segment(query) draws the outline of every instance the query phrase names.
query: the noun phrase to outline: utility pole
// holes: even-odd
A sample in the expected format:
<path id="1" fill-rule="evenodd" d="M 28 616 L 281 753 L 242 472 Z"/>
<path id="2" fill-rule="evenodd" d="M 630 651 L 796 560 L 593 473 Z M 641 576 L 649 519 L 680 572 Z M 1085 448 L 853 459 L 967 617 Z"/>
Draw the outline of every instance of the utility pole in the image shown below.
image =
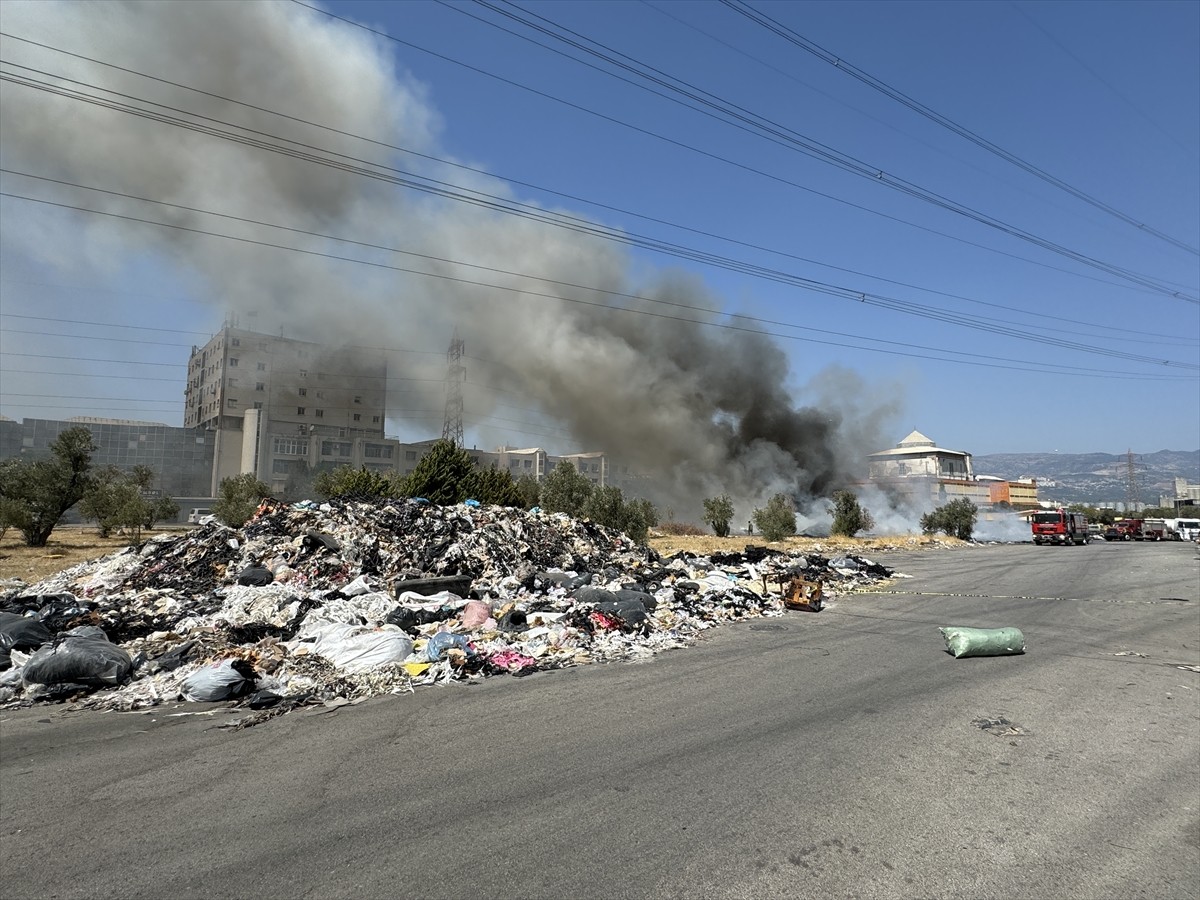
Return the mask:
<path id="1" fill-rule="evenodd" d="M 1135 466 L 1135 457 L 1130 448 L 1126 456 L 1127 481 L 1126 494 L 1126 508 L 1128 513 L 1136 513 L 1141 504 L 1140 495 Z"/>
<path id="2" fill-rule="evenodd" d="M 465 380 L 465 367 L 461 364 L 465 345 L 455 328 L 447 354 L 446 399 L 442 438 L 451 442 L 458 447 L 462 447 L 464 439 L 463 432 L 463 384 Z"/>

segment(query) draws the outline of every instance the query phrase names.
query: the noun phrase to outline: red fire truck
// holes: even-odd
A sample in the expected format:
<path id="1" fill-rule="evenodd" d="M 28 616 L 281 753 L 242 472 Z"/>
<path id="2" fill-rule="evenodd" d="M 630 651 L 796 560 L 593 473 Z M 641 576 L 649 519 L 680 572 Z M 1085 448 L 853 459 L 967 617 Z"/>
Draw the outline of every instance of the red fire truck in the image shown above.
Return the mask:
<path id="1" fill-rule="evenodd" d="M 1034 544 L 1045 544 L 1087 544 L 1089 540 L 1086 517 L 1081 513 L 1071 512 L 1060 508 L 1056 510 L 1048 510 L 1036 513 L 1032 516 L 1031 525 Z"/>

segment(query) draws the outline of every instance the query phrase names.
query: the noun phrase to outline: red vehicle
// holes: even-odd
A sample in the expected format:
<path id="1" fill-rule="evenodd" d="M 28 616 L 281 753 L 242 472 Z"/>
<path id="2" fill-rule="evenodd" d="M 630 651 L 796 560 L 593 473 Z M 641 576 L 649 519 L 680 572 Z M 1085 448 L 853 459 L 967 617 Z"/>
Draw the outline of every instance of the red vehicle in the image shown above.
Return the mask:
<path id="1" fill-rule="evenodd" d="M 1081 513 L 1070 512 L 1061 508 L 1056 510 L 1034 513 L 1031 522 L 1034 544 L 1087 544 L 1089 540 L 1086 517 Z"/>
<path id="2" fill-rule="evenodd" d="M 1106 541 L 1129 541 L 1135 539 L 1141 539 L 1142 519 L 1119 519 L 1106 529 L 1104 536 Z"/>

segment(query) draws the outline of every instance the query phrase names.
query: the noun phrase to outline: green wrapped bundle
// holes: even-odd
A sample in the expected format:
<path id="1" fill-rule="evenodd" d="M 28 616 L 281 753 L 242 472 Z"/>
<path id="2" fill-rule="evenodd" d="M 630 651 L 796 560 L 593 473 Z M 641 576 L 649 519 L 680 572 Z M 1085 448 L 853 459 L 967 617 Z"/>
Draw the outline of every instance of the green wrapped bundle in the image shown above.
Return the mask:
<path id="1" fill-rule="evenodd" d="M 956 658 L 982 656 L 1011 655 L 1024 653 L 1025 648 L 1025 640 L 1021 631 L 1014 627 L 985 629 L 969 627 L 948 626 L 939 628 L 945 640 L 948 651 Z"/>

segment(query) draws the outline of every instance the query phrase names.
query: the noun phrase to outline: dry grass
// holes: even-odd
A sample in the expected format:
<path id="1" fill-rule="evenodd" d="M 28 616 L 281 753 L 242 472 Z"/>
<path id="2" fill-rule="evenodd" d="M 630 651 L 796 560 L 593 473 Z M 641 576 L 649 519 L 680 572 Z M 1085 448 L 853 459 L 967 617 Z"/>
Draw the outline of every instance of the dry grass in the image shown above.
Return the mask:
<path id="1" fill-rule="evenodd" d="M 129 539 L 125 537 L 100 538 L 93 526 L 68 526 L 57 526 L 45 547 L 34 548 L 25 545 L 19 532 L 11 527 L 0 541 L 0 579 L 17 578 L 32 584 L 79 563 L 104 556 L 129 545 Z M 167 529 L 160 528 L 150 532 L 143 532 L 143 538 L 161 534 Z"/>
<path id="2" fill-rule="evenodd" d="M 891 550 L 918 550 L 965 546 L 965 542 L 944 535 L 930 536 L 916 534 L 857 538 L 834 537 L 818 538 L 796 537 L 769 544 L 759 535 L 738 535 L 722 538 L 713 535 L 683 536 L 660 534 L 652 531 L 648 542 L 650 546 L 664 556 L 683 551 L 704 555 L 719 552 L 741 552 L 747 545 L 766 546 L 778 549 L 817 553 L 828 556 L 847 553 L 865 555 Z"/>

